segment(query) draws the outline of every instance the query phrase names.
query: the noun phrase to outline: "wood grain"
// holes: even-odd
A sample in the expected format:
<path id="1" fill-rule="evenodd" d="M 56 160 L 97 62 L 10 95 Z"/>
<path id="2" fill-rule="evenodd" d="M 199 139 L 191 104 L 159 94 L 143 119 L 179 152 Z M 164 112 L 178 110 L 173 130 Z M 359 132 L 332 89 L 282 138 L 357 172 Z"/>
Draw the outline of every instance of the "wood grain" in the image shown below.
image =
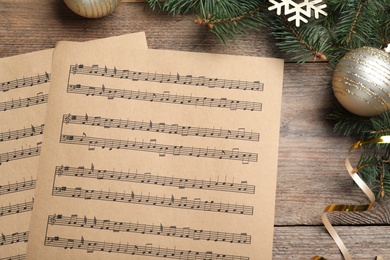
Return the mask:
<path id="1" fill-rule="evenodd" d="M 343 259 L 337 247 L 329 235 L 326 234 L 323 227 L 306 227 L 298 226 L 290 227 L 275 227 L 273 260 L 298 259 L 309 259 L 315 255 L 319 255 L 331 260 L 339 260 Z M 385 259 L 389 259 L 389 238 L 390 226 L 349 227 L 344 226 L 335 228 L 350 252 L 352 259 L 365 260 L 374 260 L 376 256 L 381 256 Z"/>
<path id="2" fill-rule="evenodd" d="M 285 66 L 279 153 L 279 162 L 275 222 L 274 259 L 307 259 L 316 254 L 321 254 L 330 259 L 342 259 L 336 246 L 321 224 L 321 213 L 328 204 L 364 204 L 369 201 L 350 178 L 344 166 L 344 159 L 349 148 L 356 140 L 337 136 L 333 131 L 333 124 L 325 118 L 332 110 L 334 98 L 331 88 L 331 72 L 325 63 L 315 63 L 297 64 L 290 61 L 275 47 L 275 41 L 264 29 L 239 37 L 238 41 L 227 44 L 220 43 L 206 28 L 195 24 L 193 16 L 180 16 L 172 17 L 162 13 L 144 11 L 144 3 L 121 3 L 112 15 L 99 19 L 88 19 L 80 17 L 70 11 L 61 0 L 0 0 L 0 57 L 5 57 L 55 47 L 56 42 L 62 40 L 83 41 L 141 31 L 145 31 L 149 48 L 255 56 L 286 58 Z M 358 213 L 330 213 L 329 217 L 336 227 L 354 259 L 373 259 L 378 254 L 390 260 L 390 199 L 386 198 L 378 202 L 370 212 Z M 124 51 L 130 46 L 123 46 Z"/>

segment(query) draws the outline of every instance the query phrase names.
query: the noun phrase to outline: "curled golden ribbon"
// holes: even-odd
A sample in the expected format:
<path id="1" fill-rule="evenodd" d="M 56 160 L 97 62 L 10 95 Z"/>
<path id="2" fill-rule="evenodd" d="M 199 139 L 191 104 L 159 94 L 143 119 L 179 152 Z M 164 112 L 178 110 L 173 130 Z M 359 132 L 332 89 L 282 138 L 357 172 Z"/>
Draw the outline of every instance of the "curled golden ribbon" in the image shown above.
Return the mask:
<path id="1" fill-rule="evenodd" d="M 322 214 L 322 221 L 324 225 L 328 232 L 335 242 L 342 254 L 345 260 L 350 260 L 352 259 L 345 245 L 330 222 L 326 214 L 326 213 L 331 212 L 337 211 L 344 212 L 361 212 L 371 210 L 372 207 L 375 201 L 375 196 L 371 190 L 364 181 L 360 178 L 358 174 L 358 170 L 352 167 L 349 157 L 351 152 L 356 149 L 364 145 L 371 144 L 390 144 L 390 136 L 382 136 L 362 141 L 358 141 L 350 148 L 345 160 L 345 165 L 350 176 L 369 199 L 370 203 L 366 205 L 342 205 L 332 204 L 326 207 Z M 310 259 L 313 260 L 324 260 L 326 259 L 320 256 L 315 256 Z M 382 256 L 377 256 L 375 260 L 383 260 Z"/>

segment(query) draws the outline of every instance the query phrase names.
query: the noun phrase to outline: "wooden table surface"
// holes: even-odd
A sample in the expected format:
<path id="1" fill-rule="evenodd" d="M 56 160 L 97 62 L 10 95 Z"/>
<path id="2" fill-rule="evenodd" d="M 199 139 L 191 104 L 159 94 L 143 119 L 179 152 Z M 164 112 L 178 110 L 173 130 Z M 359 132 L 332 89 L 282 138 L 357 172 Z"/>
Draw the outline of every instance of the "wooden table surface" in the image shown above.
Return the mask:
<path id="1" fill-rule="evenodd" d="M 59 40 L 83 41 L 141 31 L 146 33 L 149 48 L 254 56 L 285 58 L 285 64 L 280 137 L 273 259 L 308 259 L 318 254 L 330 259 L 342 259 L 339 250 L 323 226 L 321 220 L 321 213 L 328 204 L 361 204 L 368 203 L 368 199 L 353 182 L 345 169 L 344 160 L 347 151 L 356 139 L 340 137 L 333 132 L 333 123 L 324 118 L 332 111 L 334 99 L 331 87 L 331 73 L 324 63 L 297 64 L 288 60 L 275 46 L 275 40 L 264 30 L 240 37 L 238 42 L 226 45 L 221 43 L 204 27 L 194 24 L 194 16 L 183 16 L 171 17 L 161 13 L 145 12 L 143 3 L 122 3 L 112 15 L 101 19 L 85 19 L 71 12 L 61 0 L 0 0 L 0 58 L 54 47 Z M 379 200 L 370 212 L 359 213 L 333 213 L 329 216 L 354 259 L 374 259 L 378 255 L 390 260 L 390 198 Z M 124 51 L 129 46 L 123 46 Z"/>

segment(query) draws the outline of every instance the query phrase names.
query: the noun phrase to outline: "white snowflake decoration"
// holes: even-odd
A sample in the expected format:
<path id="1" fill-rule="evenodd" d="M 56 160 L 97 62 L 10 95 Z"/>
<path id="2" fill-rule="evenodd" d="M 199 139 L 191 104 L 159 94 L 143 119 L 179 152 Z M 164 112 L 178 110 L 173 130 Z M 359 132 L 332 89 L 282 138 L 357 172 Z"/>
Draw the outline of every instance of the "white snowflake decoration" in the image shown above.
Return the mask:
<path id="1" fill-rule="evenodd" d="M 390 53 L 390 42 L 384 50 L 389 53 Z"/>
<path id="2" fill-rule="evenodd" d="M 284 14 L 287 15 L 294 13 L 294 15 L 288 18 L 288 22 L 294 20 L 297 27 L 299 27 L 301 22 L 307 23 L 309 21 L 304 17 L 310 18 L 312 14 L 312 10 L 314 12 L 314 16 L 317 20 L 320 14 L 327 16 L 327 13 L 323 10 L 328 5 L 324 4 L 318 6 L 317 4 L 321 3 L 323 0 L 313 0 L 315 1 L 305 0 L 300 3 L 296 3 L 292 0 L 283 0 L 279 3 L 278 1 L 272 0 L 268 1 L 274 5 L 270 7 L 269 6 L 268 10 L 272 10 L 276 9 L 277 14 L 280 15 L 283 7 L 284 7 Z"/>

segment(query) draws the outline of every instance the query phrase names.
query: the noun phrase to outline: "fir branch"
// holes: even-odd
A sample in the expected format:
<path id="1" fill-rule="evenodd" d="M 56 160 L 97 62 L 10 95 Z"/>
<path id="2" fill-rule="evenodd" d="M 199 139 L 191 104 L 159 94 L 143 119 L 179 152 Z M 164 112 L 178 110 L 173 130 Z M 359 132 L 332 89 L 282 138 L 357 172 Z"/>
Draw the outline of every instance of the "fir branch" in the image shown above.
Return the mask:
<path id="1" fill-rule="evenodd" d="M 294 35 L 295 37 L 304 47 L 305 48 L 312 53 L 314 62 L 317 59 L 315 58 L 319 58 L 323 61 L 326 61 L 327 59 L 326 55 L 322 52 L 321 52 L 319 47 L 317 50 L 316 46 L 313 46 L 316 44 L 310 44 L 309 41 L 305 41 L 303 37 L 304 33 L 303 34 L 303 30 L 300 32 L 297 27 L 292 26 L 292 24 L 291 23 L 287 21 L 288 28 L 289 28 Z M 309 29 L 308 31 L 310 30 L 309 34 L 316 34 L 313 29 Z M 316 42 L 320 42 L 318 41 L 321 40 L 325 43 L 325 39 L 321 39 L 321 37 L 315 40 Z"/>
<path id="2" fill-rule="evenodd" d="M 386 168 L 385 161 L 381 160 L 381 159 L 375 151 L 370 150 L 364 153 L 361 157 L 355 170 L 358 174 L 371 188 L 375 192 L 382 197 L 384 196 L 383 191 L 385 192 L 385 188 L 382 189 L 381 184 L 381 176 L 385 176 L 384 175 L 387 169 Z"/>
<path id="3" fill-rule="evenodd" d="M 389 0 L 388 6 L 383 8 L 382 12 L 378 12 L 377 23 L 377 32 L 380 38 L 380 47 L 383 48 L 387 46 L 390 42 L 390 14 L 389 16 L 390 10 L 390 2 Z"/>
<path id="4" fill-rule="evenodd" d="M 390 135 L 390 114 L 388 111 L 377 116 L 371 117 L 370 120 L 372 127 L 372 129 L 369 134 L 370 134 L 369 138 L 377 137 L 385 135 Z"/>
<path id="5" fill-rule="evenodd" d="M 385 135 L 390 135 L 390 111 L 385 112 L 378 115 L 377 116 L 367 117 L 360 116 L 353 114 L 341 106 L 341 104 L 337 102 L 334 107 L 334 111 L 326 117 L 336 122 L 334 127 L 334 131 L 343 136 L 357 136 L 361 139 L 366 139 L 378 137 Z"/>
<path id="6" fill-rule="evenodd" d="M 356 172 L 362 171 L 363 169 L 368 168 L 376 167 L 378 164 L 378 159 L 376 154 L 367 153 L 367 154 L 362 155 L 358 163 L 358 164 L 354 170 Z"/>
<path id="7" fill-rule="evenodd" d="M 368 147 L 361 156 L 355 170 L 364 181 L 377 193 L 378 197 L 383 197 L 390 192 L 390 144 L 375 144 Z M 383 113 L 377 116 L 369 117 L 363 117 L 352 114 L 343 108 L 340 104 L 336 104 L 336 109 L 328 118 L 337 121 L 334 128 L 339 134 L 347 136 L 356 135 L 361 140 L 365 140 L 386 135 L 390 135 L 390 112 Z"/>
<path id="8" fill-rule="evenodd" d="M 150 9 L 163 11 L 170 15 L 187 14 L 195 14 L 195 22 L 201 25 L 207 26 L 212 33 L 223 42 L 236 39 L 238 35 L 245 35 L 252 30 L 258 30 L 263 27 L 267 26 L 278 41 L 277 45 L 294 59 L 301 63 L 311 60 L 327 60 L 331 65 L 335 65 L 340 58 L 348 51 L 362 46 L 385 47 L 390 41 L 390 15 L 390 0 L 326 0 L 328 17 L 322 17 L 318 20 L 313 19 L 299 28 L 289 22 L 283 16 L 278 16 L 273 12 L 269 12 L 267 8 L 270 4 L 268 0 L 145 0 Z"/>
<path id="9" fill-rule="evenodd" d="M 145 0 L 148 7 L 153 11 L 156 9 L 166 12 L 171 15 L 186 14 L 190 14 L 194 13 L 198 8 L 199 10 L 199 6 L 203 0 L 151 0 Z"/>
<path id="10" fill-rule="evenodd" d="M 330 120 L 336 121 L 334 127 L 334 131 L 339 134 L 346 137 L 351 136 L 357 136 L 361 139 L 367 139 L 367 133 L 370 133 L 372 130 L 370 118 L 366 117 L 356 116 L 358 115 L 353 114 L 344 108 L 342 107 L 340 103 L 336 102 L 334 108 L 333 112 L 326 117 Z"/>
<path id="11" fill-rule="evenodd" d="M 256 8 L 255 9 L 248 12 L 235 17 L 230 18 L 226 19 L 221 19 L 211 20 L 210 17 L 206 18 L 202 18 L 198 16 L 195 20 L 196 23 L 200 25 L 205 25 L 209 27 L 211 29 L 213 28 L 215 24 L 226 23 L 224 24 L 230 23 L 234 23 L 236 26 L 237 22 L 237 21 L 242 20 L 249 17 L 250 16 L 263 10 L 264 8 L 264 6 L 260 6 Z"/>
<path id="12" fill-rule="evenodd" d="M 289 54 L 293 55 L 292 59 L 302 63 L 311 60 L 315 60 L 318 58 L 322 60 L 327 60 L 327 53 L 329 49 L 327 32 L 317 19 L 311 23 L 305 24 L 300 27 L 297 27 L 290 23 L 284 15 L 279 16 L 275 16 L 270 19 L 270 25 L 269 29 L 272 35 L 278 40 L 277 45 L 280 49 Z"/>
<path id="13" fill-rule="evenodd" d="M 353 49 L 365 46 L 372 46 L 377 34 L 376 20 L 379 13 L 383 6 L 380 2 L 384 0 L 375 1 L 367 0 L 346 0 L 342 1 L 330 0 L 327 7 L 331 10 L 335 9 L 338 10 L 339 16 L 337 21 L 334 25 L 334 29 L 330 32 L 333 34 L 331 38 L 336 40 L 332 43 L 342 47 L 349 49 Z"/>
<path id="14" fill-rule="evenodd" d="M 268 0 L 255 0 L 253 1 L 239 0 L 167 0 L 163 1 L 157 0 L 147 0 L 147 4 L 151 10 L 160 9 L 158 10 L 164 11 L 171 15 L 184 14 L 196 14 L 195 22 L 198 24 L 207 26 L 214 35 L 222 41 L 226 43 L 230 39 L 235 40 L 237 34 L 245 35 L 250 30 L 258 30 L 267 24 L 267 18 L 263 11 L 268 4 Z"/>
<path id="15" fill-rule="evenodd" d="M 225 43 L 231 39 L 236 41 L 236 35 L 240 34 L 243 35 L 247 34 L 247 30 L 258 30 L 266 25 L 266 17 L 263 11 L 267 5 L 267 0 L 247 1 L 243 0 L 239 1 L 235 0 L 205 0 L 204 4 L 200 5 L 201 9 L 197 12 L 198 14 L 195 20 L 196 23 L 202 25 L 206 25 L 215 36 Z"/>
<path id="16" fill-rule="evenodd" d="M 351 26 L 349 30 L 348 35 L 346 38 L 346 43 L 350 44 L 352 37 L 352 35 L 356 33 L 355 30 L 356 25 L 360 15 L 362 11 L 362 9 L 364 5 L 364 3 L 360 3 L 355 14 L 355 16 L 352 22 Z"/>
<path id="17" fill-rule="evenodd" d="M 385 165 L 383 164 L 379 173 L 379 179 L 380 187 L 380 191 L 379 193 L 381 197 L 384 197 L 385 195 L 384 178 L 385 170 Z"/>

